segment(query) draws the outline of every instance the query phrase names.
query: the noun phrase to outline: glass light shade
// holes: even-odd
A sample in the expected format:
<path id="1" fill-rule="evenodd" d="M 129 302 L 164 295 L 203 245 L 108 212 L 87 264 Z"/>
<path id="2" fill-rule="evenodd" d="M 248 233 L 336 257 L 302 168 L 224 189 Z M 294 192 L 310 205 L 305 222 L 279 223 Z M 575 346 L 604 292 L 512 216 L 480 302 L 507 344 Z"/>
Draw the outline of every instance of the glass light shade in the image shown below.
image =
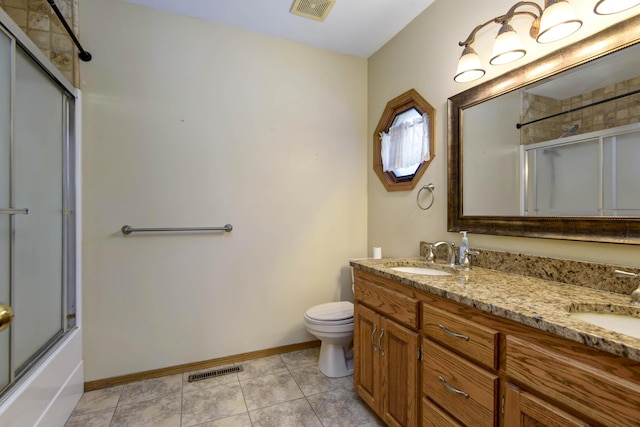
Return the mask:
<path id="1" fill-rule="evenodd" d="M 601 15 L 606 15 L 618 13 L 631 8 L 640 4 L 640 1 L 636 0 L 599 0 L 594 9 L 594 13 Z"/>
<path id="2" fill-rule="evenodd" d="M 548 5 L 543 12 L 541 19 L 539 36 L 536 39 L 538 43 L 548 43 L 562 39 L 577 31 L 582 25 L 582 21 L 577 16 L 569 4 L 567 0 L 547 0 Z"/>
<path id="3" fill-rule="evenodd" d="M 469 46 L 465 46 L 465 47 L 458 63 L 456 74 L 454 78 L 455 82 L 468 82 L 479 79 L 484 76 L 485 72 L 483 68 L 479 57 L 475 51 Z"/>
<path id="4" fill-rule="evenodd" d="M 512 26 L 505 22 L 500 29 L 494 42 L 493 53 L 490 63 L 492 65 L 500 65 L 509 63 L 521 58 L 526 54 L 526 50 L 523 47 L 520 39 Z"/>

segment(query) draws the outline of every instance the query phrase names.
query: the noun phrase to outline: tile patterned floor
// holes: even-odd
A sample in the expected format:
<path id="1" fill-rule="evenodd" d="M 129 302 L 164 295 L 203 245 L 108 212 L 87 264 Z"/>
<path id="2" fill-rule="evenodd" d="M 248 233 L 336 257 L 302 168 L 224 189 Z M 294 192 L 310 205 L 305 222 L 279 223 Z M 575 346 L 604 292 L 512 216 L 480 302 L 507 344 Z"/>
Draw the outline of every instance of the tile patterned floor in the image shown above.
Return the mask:
<path id="1" fill-rule="evenodd" d="M 353 391 L 353 376 L 341 378 L 327 378 L 318 370 L 317 363 L 319 349 L 315 348 L 242 362 L 243 371 L 227 375 L 190 383 L 187 377 L 195 372 L 168 376 L 85 393 L 64 427 L 296 427 L 300 426 L 319 427 L 381 427 L 385 425 Z"/>

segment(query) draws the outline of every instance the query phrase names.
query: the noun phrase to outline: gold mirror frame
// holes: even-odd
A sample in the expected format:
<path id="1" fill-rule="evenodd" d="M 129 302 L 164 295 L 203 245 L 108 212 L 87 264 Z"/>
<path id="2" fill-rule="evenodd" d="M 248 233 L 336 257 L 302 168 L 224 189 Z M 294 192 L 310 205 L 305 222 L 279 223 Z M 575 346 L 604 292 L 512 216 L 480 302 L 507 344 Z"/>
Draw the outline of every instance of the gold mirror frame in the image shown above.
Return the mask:
<path id="1" fill-rule="evenodd" d="M 614 25 L 588 38 L 554 52 L 540 59 L 449 98 L 448 103 L 448 231 L 457 231 L 466 230 L 472 233 L 557 239 L 632 244 L 640 244 L 640 217 L 549 217 L 505 216 L 471 216 L 463 214 L 463 177 L 462 152 L 464 145 L 462 138 L 462 120 L 464 110 L 500 95 L 622 49 L 640 42 L 640 14 Z"/>
<path id="2" fill-rule="evenodd" d="M 415 89 L 411 89 L 406 92 L 393 99 L 388 102 L 375 130 L 373 136 L 373 168 L 375 172 L 387 191 L 395 191 L 412 190 L 420 179 L 436 155 L 435 150 L 435 108 L 429 104 Z M 429 137 L 430 151 L 431 155 L 429 160 L 422 162 L 410 180 L 400 180 L 391 172 L 384 172 L 382 162 L 380 133 L 388 131 L 396 116 L 413 108 L 414 108 L 422 114 L 426 113 L 429 117 L 429 129 L 430 133 Z"/>

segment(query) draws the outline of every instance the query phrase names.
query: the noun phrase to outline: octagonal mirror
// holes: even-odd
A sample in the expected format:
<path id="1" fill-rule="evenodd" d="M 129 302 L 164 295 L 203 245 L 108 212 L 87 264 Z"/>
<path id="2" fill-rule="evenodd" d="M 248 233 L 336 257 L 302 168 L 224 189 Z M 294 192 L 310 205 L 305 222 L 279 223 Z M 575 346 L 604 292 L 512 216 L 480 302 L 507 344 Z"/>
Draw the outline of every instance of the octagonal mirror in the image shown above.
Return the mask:
<path id="1" fill-rule="evenodd" d="M 400 191 L 413 189 L 424 173 L 435 156 L 435 110 L 415 89 L 411 89 L 388 102 L 378 124 L 373 136 L 374 147 L 373 166 L 375 172 L 387 191 Z"/>

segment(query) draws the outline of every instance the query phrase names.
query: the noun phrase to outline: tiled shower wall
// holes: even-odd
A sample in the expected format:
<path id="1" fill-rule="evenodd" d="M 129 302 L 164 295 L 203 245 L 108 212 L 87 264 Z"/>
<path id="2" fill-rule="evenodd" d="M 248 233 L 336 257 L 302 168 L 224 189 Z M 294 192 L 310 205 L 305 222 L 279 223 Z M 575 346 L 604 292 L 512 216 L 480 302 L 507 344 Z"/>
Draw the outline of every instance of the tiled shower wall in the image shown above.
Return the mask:
<path id="1" fill-rule="evenodd" d="M 521 141 L 523 145 L 556 139 L 565 131 L 573 125 L 578 124 L 578 130 L 570 135 L 581 134 L 635 123 L 640 121 L 640 94 L 635 94 L 563 115 L 523 127 L 521 133 Z M 626 81 L 594 90 L 588 93 L 562 100 L 554 99 L 525 93 L 522 100 L 525 114 L 521 121 L 525 122 L 587 105 L 613 97 L 640 90 L 640 76 Z"/>
<path id="2" fill-rule="evenodd" d="M 0 0 L 0 6 L 29 37 L 51 61 L 69 80 L 74 86 L 79 87 L 79 71 L 77 49 L 53 10 L 46 0 Z M 78 32 L 78 0 L 55 0 L 55 3 L 77 36 Z"/>

